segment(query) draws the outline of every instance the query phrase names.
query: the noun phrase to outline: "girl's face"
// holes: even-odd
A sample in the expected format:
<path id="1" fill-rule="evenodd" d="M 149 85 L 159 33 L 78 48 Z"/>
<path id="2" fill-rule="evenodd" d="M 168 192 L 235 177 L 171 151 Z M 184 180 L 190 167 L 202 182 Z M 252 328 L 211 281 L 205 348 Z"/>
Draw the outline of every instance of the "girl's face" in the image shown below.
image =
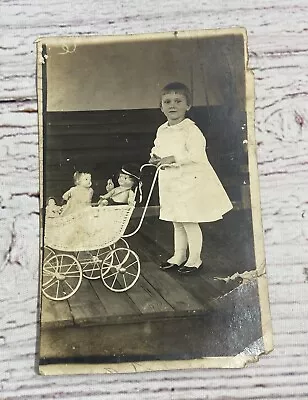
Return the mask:
<path id="1" fill-rule="evenodd" d="M 133 188 L 132 187 L 134 183 L 134 180 L 128 175 L 121 173 L 119 175 L 118 182 L 121 187 Z"/>
<path id="2" fill-rule="evenodd" d="M 53 206 L 57 205 L 56 204 L 55 200 L 54 199 L 50 199 L 49 198 L 48 203 L 47 205 L 52 207 Z"/>
<path id="3" fill-rule="evenodd" d="M 92 184 L 91 178 L 91 174 L 90 174 L 85 173 L 81 174 L 79 178 L 77 183 L 78 185 L 86 188 L 90 188 Z"/>
<path id="4" fill-rule="evenodd" d="M 186 113 L 191 107 L 191 106 L 187 104 L 187 100 L 184 94 L 174 92 L 170 92 L 162 95 L 161 106 L 161 110 L 167 118 L 170 125 L 174 125 L 179 123 L 184 120 Z"/>

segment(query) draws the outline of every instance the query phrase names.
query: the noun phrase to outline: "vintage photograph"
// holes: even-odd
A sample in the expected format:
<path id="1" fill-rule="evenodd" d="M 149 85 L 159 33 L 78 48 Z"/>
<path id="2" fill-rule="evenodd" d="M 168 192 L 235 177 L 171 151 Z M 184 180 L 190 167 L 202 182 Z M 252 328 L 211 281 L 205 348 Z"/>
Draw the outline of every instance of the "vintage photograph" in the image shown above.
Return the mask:
<path id="1" fill-rule="evenodd" d="M 159 369 L 202 367 L 239 367 L 271 349 L 271 340 L 258 183 L 253 130 L 254 98 L 252 74 L 247 69 L 247 41 L 245 29 L 161 33 L 146 35 L 41 38 L 37 42 L 37 84 L 39 101 L 41 229 L 39 367 L 41 373 L 73 373 L 78 366 L 78 373 L 99 372 L 134 372 Z"/>

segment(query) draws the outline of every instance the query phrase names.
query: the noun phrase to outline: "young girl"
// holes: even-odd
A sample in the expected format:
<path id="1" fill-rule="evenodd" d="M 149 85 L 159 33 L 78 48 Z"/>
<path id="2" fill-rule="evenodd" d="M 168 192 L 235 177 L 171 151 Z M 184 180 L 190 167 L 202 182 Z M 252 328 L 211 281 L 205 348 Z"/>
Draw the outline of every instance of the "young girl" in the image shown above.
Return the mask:
<path id="1" fill-rule="evenodd" d="M 219 220 L 227 212 L 232 209 L 232 204 L 227 195 L 214 170 L 208 160 L 205 149 L 206 142 L 202 133 L 192 120 L 186 118 L 186 113 L 192 106 L 190 90 L 183 84 L 178 82 L 173 82 L 164 87 L 161 94 L 161 110 L 167 118 L 167 122 L 160 126 L 157 131 L 157 135 L 152 149 L 150 162 L 158 166 L 163 165 L 159 175 L 160 219 L 173 222 L 174 228 L 174 255 L 160 266 L 162 270 L 177 268 L 180 273 L 185 274 L 196 272 L 202 265 L 201 254 L 203 238 L 199 223 Z M 189 249 L 189 254 L 187 259 L 187 249 Z"/>
<path id="2" fill-rule="evenodd" d="M 115 188 L 111 179 L 108 180 L 107 184 L 106 189 L 108 193 L 100 196 L 99 205 L 115 205 L 134 204 L 135 200 L 135 194 L 134 190 L 138 185 L 140 181 L 139 175 L 139 170 L 135 165 L 130 164 L 122 167 L 118 177 L 118 182 L 119 186 Z"/>
<path id="3" fill-rule="evenodd" d="M 91 206 L 91 202 L 93 194 L 93 190 L 91 187 L 92 183 L 91 178 L 91 174 L 89 173 L 76 171 L 73 176 L 75 186 L 69 189 L 68 191 L 64 193 L 62 197 L 67 203 L 63 208 L 61 216 L 65 216 L 79 211 L 87 207 Z"/>

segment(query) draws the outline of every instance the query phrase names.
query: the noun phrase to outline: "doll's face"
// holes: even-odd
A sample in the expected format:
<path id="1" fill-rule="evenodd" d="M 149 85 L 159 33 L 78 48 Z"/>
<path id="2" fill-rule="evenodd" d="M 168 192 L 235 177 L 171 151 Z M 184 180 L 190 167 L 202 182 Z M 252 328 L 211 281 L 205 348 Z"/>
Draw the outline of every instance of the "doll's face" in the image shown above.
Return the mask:
<path id="1" fill-rule="evenodd" d="M 56 203 L 54 199 L 49 199 L 47 205 L 51 207 L 56 205 Z"/>
<path id="2" fill-rule="evenodd" d="M 184 94 L 175 92 L 170 92 L 162 95 L 161 104 L 161 110 L 167 118 L 170 125 L 174 125 L 180 123 L 185 117 L 186 113 L 191 107 L 187 102 L 186 96 Z"/>
<path id="3" fill-rule="evenodd" d="M 91 178 L 91 174 L 86 173 L 82 173 L 79 178 L 77 182 L 77 185 L 87 188 L 90 188 L 92 184 Z"/>
<path id="4" fill-rule="evenodd" d="M 134 184 L 134 180 L 130 176 L 126 174 L 120 173 L 119 175 L 118 182 L 121 187 L 132 188 Z"/>

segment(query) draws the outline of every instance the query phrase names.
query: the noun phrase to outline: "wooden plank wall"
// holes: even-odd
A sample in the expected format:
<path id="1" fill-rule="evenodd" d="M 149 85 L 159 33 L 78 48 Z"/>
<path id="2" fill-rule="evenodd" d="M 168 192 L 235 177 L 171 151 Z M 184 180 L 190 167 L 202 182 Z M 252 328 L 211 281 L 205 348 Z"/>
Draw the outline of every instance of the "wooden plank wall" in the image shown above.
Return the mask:
<path id="1" fill-rule="evenodd" d="M 0 49 L 1 77 L 0 112 L 0 169 L 1 173 L 0 212 L 1 225 L 0 234 L 0 299 L 1 303 L 0 320 L 0 385 L 1 397 L 8 400 L 19 399 L 128 399 L 134 396 L 141 399 L 229 399 L 308 399 L 307 294 L 308 233 L 307 186 L 307 121 L 308 117 L 307 100 L 307 1 L 299 0 L 294 3 L 286 0 L 230 1 L 189 0 L 175 1 L 107 0 L 103 2 L 77 0 L 73 2 L 50 0 L 46 2 L 17 0 L 1 2 L 1 24 L 3 36 Z M 198 370 L 122 375 L 58 377 L 39 377 L 34 370 L 36 349 L 37 319 L 38 241 L 38 159 L 34 39 L 44 35 L 104 34 L 152 32 L 158 31 L 225 27 L 245 25 L 249 36 L 249 63 L 254 72 L 256 81 L 256 132 L 261 189 L 262 208 L 275 350 L 244 370 Z"/>
<path id="2" fill-rule="evenodd" d="M 123 164 L 132 162 L 141 165 L 148 161 L 150 153 L 158 126 L 165 122 L 165 118 L 159 109 L 142 110 L 85 111 L 77 112 L 46 112 L 46 134 L 44 143 L 45 155 L 45 165 L 46 198 L 52 196 L 60 203 L 62 194 L 72 185 L 72 177 L 75 170 L 86 170 L 92 173 L 93 187 L 95 194 L 95 202 L 100 194 L 105 193 L 106 181 L 110 176 L 114 176 Z M 232 105 L 207 107 L 195 107 L 189 115 L 197 124 L 204 133 L 207 140 L 207 153 L 213 166 L 227 190 L 232 201 L 241 203 L 242 199 L 241 187 L 245 184 L 249 187 L 249 179 L 247 171 L 247 157 L 243 140 L 247 138 L 246 127 L 246 114 Z M 145 178 L 145 193 L 147 193 L 150 179 Z M 154 204 L 157 204 L 157 192 L 155 196 Z"/>

